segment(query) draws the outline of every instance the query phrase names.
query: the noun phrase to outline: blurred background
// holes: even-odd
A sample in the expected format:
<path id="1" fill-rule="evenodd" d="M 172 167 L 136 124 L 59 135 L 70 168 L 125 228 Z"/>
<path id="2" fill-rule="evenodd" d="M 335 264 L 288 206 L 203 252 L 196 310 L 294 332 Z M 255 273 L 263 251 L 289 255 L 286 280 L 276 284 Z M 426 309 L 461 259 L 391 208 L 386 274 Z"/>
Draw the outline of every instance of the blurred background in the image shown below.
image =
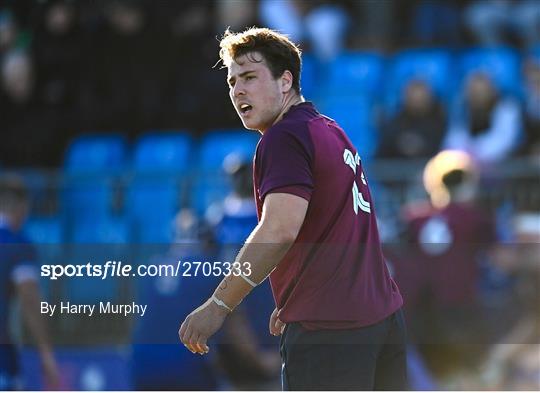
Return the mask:
<path id="1" fill-rule="evenodd" d="M 302 94 L 324 114 L 337 119 L 357 148 L 367 170 L 388 263 L 404 295 L 411 340 L 409 365 L 412 389 L 540 389 L 539 299 L 540 181 L 540 4 L 535 0 L 376 0 L 309 1 L 305 0 L 65 1 L 0 0 L 0 174 L 17 172 L 28 188 L 32 206 L 23 232 L 35 245 L 40 263 L 101 263 L 116 256 L 127 263 L 174 262 L 179 259 L 230 260 L 257 222 L 252 200 L 251 161 L 259 134 L 244 130 L 229 100 L 226 73 L 218 63 L 219 38 L 228 26 L 235 32 L 251 26 L 267 26 L 287 34 L 303 48 Z M 222 343 L 211 357 L 197 358 L 175 343 L 177 327 L 189 311 L 209 295 L 216 283 L 209 279 L 160 278 L 133 281 L 42 281 L 43 297 L 51 301 L 70 300 L 89 303 L 105 300 L 147 302 L 153 312 L 141 319 L 113 318 L 91 320 L 60 317 L 49 319 L 50 332 L 61 371 L 62 388 L 73 390 L 186 389 L 279 389 L 277 342 L 267 334 L 267 320 L 274 306 L 266 284 L 236 314 L 217 341 Z M 38 358 L 29 335 L 15 322 L 25 389 L 43 389 Z M 4 302 L 12 300 L 1 287 Z"/>

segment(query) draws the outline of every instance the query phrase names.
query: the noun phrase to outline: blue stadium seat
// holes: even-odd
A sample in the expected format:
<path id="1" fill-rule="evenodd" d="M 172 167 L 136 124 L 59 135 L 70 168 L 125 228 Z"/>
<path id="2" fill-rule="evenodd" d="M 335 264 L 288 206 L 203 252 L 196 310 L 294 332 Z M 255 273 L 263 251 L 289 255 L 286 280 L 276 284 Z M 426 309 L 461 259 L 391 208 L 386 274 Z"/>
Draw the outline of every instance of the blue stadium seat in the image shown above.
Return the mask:
<path id="1" fill-rule="evenodd" d="M 214 130 L 205 136 L 201 141 L 199 153 L 199 168 L 200 174 L 196 178 L 191 190 L 190 198 L 192 206 L 198 214 L 203 214 L 211 203 L 222 200 L 230 191 L 229 179 L 223 173 L 223 163 L 225 158 L 231 154 L 237 154 L 244 159 L 251 161 L 256 149 L 256 145 L 260 137 L 257 132 L 246 130 Z"/>
<path id="2" fill-rule="evenodd" d="M 134 228 L 134 238 L 137 242 L 150 243 L 169 243 L 172 239 L 172 222 L 174 218 L 181 206 L 181 188 L 177 177 L 155 175 L 150 177 L 138 177 L 130 184 L 127 191 L 126 202 L 127 213 Z"/>
<path id="3" fill-rule="evenodd" d="M 85 219 L 89 217 L 105 217 L 111 215 L 114 209 L 114 177 L 120 174 L 126 168 L 126 156 L 127 146 L 124 136 L 114 135 L 88 135 L 79 137 L 73 140 L 66 153 L 65 160 L 65 179 L 61 195 L 61 211 L 70 232 L 71 225 L 78 220 Z"/>
<path id="4" fill-rule="evenodd" d="M 423 81 L 431 88 L 438 98 L 444 101 L 448 98 L 448 93 L 453 81 L 452 74 L 452 57 L 449 52 L 444 50 L 432 49 L 422 49 L 418 50 L 408 50 L 398 53 L 393 59 L 389 67 L 388 78 L 386 84 L 386 104 L 387 108 L 390 112 L 394 112 L 400 105 L 401 96 L 404 88 L 410 80 L 419 80 Z"/>
<path id="5" fill-rule="evenodd" d="M 97 173 L 101 172 L 110 174 L 121 171 L 125 166 L 127 147 L 125 139 L 123 136 L 115 134 L 110 134 L 106 135 L 86 135 L 74 139 L 69 146 L 66 152 L 64 165 L 67 173 Z"/>
<path id="6" fill-rule="evenodd" d="M 376 53 L 358 52 L 350 52 L 341 54 L 329 65 L 328 74 L 324 90 L 326 94 L 361 94 L 373 97 L 379 95 L 384 69 L 384 60 L 382 56 Z"/>
<path id="7" fill-rule="evenodd" d="M 468 50 L 460 56 L 459 63 L 459 75 L 462 83 L 461 86 L 468 76 L 475 72 L 482 72 L 491 77 L 495 84 L 503 93 L 512 94 L 519 96 L 521 92 L 520 77 L 520 59 L 515 50 L 508 48 L 477 48 Z"/>
<path id="8" fill-rule="evenodd" d="M 88 218 L 75 221 L 72 227 L 72 231 L 71 242 L 78 244 L 92 243 L 99 244 L 124 244 L 130 242 L 130 228 L 126 219 L 115 217 L 99 217 L 94 219 Z"/>
<path id="9" fill-rule="evenodd" d="M 64 236 L 62 223 L 59 217 L 32 217 L 25 223 L 24 230 L 30 240 L 35 244 L 58 244 L 64 242 Z"/>
<path id="10" fill-rule="evenodd" d="M 100 176 L 96 174 L 92 176 L 74 177 L 67 177 L 61 195 L 61 211 L 69 225 L 76 220 L 83 219 L 88 216 L 97 217 L 109 216 L 113 212 L 114 198 L 114 193 L 112 181 L 110 178 Z"/>
<path id="11" fill-rule="evenodd" d="M 373 119 L 373 109 L 371 101 L 362 96 L 335 96 L 328 97 L 318 105 L 322 113 L 336 120 L 348 136 L 363 160 L 369 160 L 375 153 L 377 146 L 377 133 L 376 135 Z"/>
<path id="12" fill-rule="evenodd" d="M 130 228 L 126 219 L 114 217 L 93 219 L 89 218 L 77 221 L 73 227 L 72 242 L 67 253 L 69 264 L 77 264 L 86 265 L 87 263 L 104 265 L 107 261 L 121 261 L 128 264 L 130 255 L 129 233 Z M 70 277 L 62 280 L 63 290 L 63 297 L 67 300 L 83 304 L 95 304 L 101 301 L 114 301 L 120 297 L 120 279 L 111 277 L 104 279 L 97 277 Z"/>
<path id="13" fill-rule="evenodd" d="M 200 170 L 220 170 L 226 156 L 232 153 L 236 153 L 244 157 L 251 159 L 255 152 L 255 148 L 261 135 L 257 132 L 248 130 L 240 130 L 224 129 L 222 130 L 214 130 L 205 135 L 201 140 L 200 145 L 198 162 Z"/>
<path id="14" fill-rule="evenodd" d="M 191 160 L 191 153 L 193 149 L 193 142 L 191 136 L 185 132 L 181 131 L 177 132 L 153 132 L 143 135 L 136 143 L 134 154 L 134 169 L 138 172 L 156 172 L 173 171 L 177 173 L 184 172 L 190 168 Z"/>

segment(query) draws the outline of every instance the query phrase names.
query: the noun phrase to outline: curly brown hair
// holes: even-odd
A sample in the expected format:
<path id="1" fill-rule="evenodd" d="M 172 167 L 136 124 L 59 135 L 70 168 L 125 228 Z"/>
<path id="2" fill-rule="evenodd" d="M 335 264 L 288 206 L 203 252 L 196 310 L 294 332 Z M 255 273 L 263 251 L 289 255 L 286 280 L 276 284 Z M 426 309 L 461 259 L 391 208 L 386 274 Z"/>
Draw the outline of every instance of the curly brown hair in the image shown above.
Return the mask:
<path id="1" fill-rule="evenodd" d="M 272 74 L 276 79 L 282 75 L 284 71 L 289 70 L 293 77 L 293 82 L 292 87 L 299 95 L 301 91 L 300 82 L 301 65 L 302 65 L 300 48 L 285 35 L 267 28 L 259 28 L 253 27 L 239 33 L 234 33 L 227 29 L 224 34 L 220 42 L 220 57 L 225 67 L 229 67 L 234 60 L 244 55 L 248 55 L 253 52 L 259 52 L 263 57 L 265 62 Z M 249 61 L 256 62 L 253 57 L 249 57 Z"/>

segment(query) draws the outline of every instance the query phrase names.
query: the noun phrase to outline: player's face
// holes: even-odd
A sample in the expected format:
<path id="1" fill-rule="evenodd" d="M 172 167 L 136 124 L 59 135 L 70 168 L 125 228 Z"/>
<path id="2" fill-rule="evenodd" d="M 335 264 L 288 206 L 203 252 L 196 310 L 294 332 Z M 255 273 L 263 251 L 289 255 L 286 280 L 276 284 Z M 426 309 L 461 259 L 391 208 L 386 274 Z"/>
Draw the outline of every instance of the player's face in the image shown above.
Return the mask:
<path id="1" fill-rule="evenodd" d="M 279 116 L 284 102 L 284 97 L 281 77 L 275 79 L 266 64 L 261 54 L 257 52 L 253 52 L 246 55 L 238 57 L 228 68 L 228 74 L 229 94 L 232 102 L 245 127 L 249 129 L 264 131 L 270 127 L 276 120 Z"/>

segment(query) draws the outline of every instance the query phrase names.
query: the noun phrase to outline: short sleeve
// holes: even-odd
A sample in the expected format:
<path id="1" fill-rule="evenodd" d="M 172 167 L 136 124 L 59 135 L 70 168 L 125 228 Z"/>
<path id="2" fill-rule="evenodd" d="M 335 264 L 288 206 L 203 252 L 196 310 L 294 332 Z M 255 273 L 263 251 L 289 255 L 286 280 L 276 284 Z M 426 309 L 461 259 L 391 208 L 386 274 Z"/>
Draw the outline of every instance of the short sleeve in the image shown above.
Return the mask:
<path id="1" fill-rule="evenodd" d="M 265 135 L 258 148 L 256 160 L 259 183 L 259 195 L 262 202 L 268 193 L 283 192 L 299 196 L 309 201 L 314 187 L 312 168 L 313 156 L 313 145 L 307 131 L 300 130 L 296 133 L 287 129 L 278 128 Z"/>

